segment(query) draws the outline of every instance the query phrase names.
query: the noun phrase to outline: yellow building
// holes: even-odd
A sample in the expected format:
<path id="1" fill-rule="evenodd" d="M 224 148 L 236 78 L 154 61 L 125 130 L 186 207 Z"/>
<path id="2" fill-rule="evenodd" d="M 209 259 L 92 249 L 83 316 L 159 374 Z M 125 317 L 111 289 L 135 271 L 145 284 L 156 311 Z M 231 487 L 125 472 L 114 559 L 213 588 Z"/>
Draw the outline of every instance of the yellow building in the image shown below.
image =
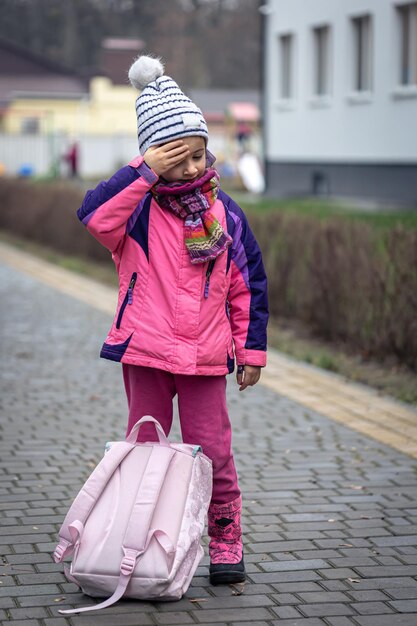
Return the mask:
<path id="1" fill-rule="evenodd" d="M 137 96 L 131 86 L 114 86 L 108 78 L 102 77 L 96 77 L 91 80 L 89 93 L 74 96 L 62 94 L 60 97 L 54 96 L 41 95 L 34 97 L 30 93 L 16 94 L 4 113 L 2 117 L 2 131 L 8 133 L 62 133 L 67 135 L 76 136 L 87 134 L 128 134 L 134 131 L 136 122 L 135 109 L 135 100 Z"/>
<path id="2" fill-rule="evenodd" d="M 2 116 L 2 131 L 8 133 L 61 133 L 73 136 L 79 136 L 85 134 L 101 134 L 130 133 L 134 130 L 136 122 L 135 109 L 135 100 L 137 95 L 130 85 L 122 86 L 113 85 L 109 78 L 97 77 L 91 80 L 89 93 L 52 95 L 43 94 L 35 95 L 28 92 L 15 93 L 10 103 Z"/>
<path id="3" fill-rule="evenodd" d="M 104 134 L 114 133 L 121 134 L 130 134 L 135 131 L 136 125 L 135 103 L 138 93 L 128 83 L 126 86 L 114 85 L 109 78 L 101 77 L 95 77 L 90 82 L 90 92 L 88 102 L 84 102 L 80 108 L 78 124 L 79 126 L 79 133 Z"/>
<path id="4" fill-rule="evenodd" d="M 89 82 L 73 73 L 10 43 L 0 42 L 0 128 L 2 132 L 15 134 L 60 133 L 72 136 L 79 136 L 85 134 L 106 134 L 131 133 L 135 126 L 135 109 L 134 105 L 137 95 L 119 70 L 123 84 L 114 77 L 116 68 L 115 59 L 119 64 L 128 63 L 142 46 L 140 40 L 128 41 L 120 56 L 120 49 L 124 41 L 110 39 L 104 42 L 105 58 L 109 63 L 109 77 L 103 76 L 94 77 Z"/>

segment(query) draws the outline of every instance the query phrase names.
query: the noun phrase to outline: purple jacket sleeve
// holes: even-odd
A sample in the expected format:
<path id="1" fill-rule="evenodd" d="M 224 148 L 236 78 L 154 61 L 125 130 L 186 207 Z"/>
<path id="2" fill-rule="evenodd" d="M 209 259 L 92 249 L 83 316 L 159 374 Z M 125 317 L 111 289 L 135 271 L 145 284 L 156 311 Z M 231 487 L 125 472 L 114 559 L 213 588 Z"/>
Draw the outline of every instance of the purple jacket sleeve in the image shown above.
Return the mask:
<path id="1" fill-rule="evenodd" d="M 78 217 L 97 240 L 114 253 L 125 234 L 128 220 L 146 194 L 159 178 L 143 161 L 143 157 L 138 157 L 113 175 L 108 181 L 102 182 L 93 190 L 87 192 L 82 205 L 77 212 Z"/>
<path id="2" fill-rule="evenodd" d="M 228 195 L 221 191 L 219 197 L 223 202 L 225 206 L 229 234 L 233 236 L 233 243 L 230 254 L 231 283 L 228 298 L 230 310 L 230 319 L 237 361 L 238 365 L 247 365 L 266 366 L 267 337 L 266 333 L 268 318 L 267 280 L 262 260 L 260 248 L 251 230 L 244 212 Z"/>

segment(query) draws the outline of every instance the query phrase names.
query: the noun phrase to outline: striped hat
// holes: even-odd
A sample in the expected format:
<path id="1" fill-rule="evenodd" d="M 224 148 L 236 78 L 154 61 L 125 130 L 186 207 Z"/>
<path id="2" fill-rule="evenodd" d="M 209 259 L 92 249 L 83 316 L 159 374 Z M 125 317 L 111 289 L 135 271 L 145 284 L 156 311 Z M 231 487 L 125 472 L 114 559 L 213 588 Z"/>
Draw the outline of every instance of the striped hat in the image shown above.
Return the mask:
<path id="1" fill-rule="evenodd" d="M 208 140 L 208 129 L 201 110 L 183 93 L 175 81 L 164 75 L 164 67 L 159 59 L 146 56 L 141 56 L 134 62 L 129 71 L 129 79 L 132 85 L 141 91 L 136 103 L 139 152 L 143 155 L 150 146 L 162 144 L 186 136 L 201 136 Z"/>

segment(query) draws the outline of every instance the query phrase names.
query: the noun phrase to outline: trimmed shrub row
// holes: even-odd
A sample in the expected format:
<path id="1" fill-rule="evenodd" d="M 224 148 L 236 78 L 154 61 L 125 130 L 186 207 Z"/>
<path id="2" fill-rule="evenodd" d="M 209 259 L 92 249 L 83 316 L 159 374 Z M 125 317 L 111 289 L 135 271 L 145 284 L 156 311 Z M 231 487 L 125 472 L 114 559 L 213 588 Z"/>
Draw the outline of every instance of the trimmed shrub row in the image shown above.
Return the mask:
<path id="1" fill-rule="evenodd" d="M 383 357 L 393 355 L 413 369 L 417 370 L 417 230 L 405 230 L 400 226 L 385 231 L 377 230 L 362 222 L 336 218 L 321 220 L 304 216 L 276 213 L 265 215 L 251 215 L 250 220 L 262 249 L 269 282 L 271 314 L 276 317 L 296 318 L 309 326 L 316 335 L 331 341 L 342 341 L 358 350 L 365 356 Z"/>
<path id="2" fill-rule="evenodd" d="M 98 243 L 86 230 L 77 218 L 76 211 L 83 201 L 85 190 L 65 181 L 41 184 L 23 180 L 0 178 L 0 228 L 22 237 L 53 248 L 64 254 L 79 255 L 99 261 L 111 261 L 110 253 Z"/>
<path id="3" fill-rule="evenodd" d="M 366 356 L 383 357 L 394 355 L 412 369 L 417 370 L 417 231 L 405 229 L 399 226 L 389 230 L 380 231 L 362 222 L 340 218 L 317 219 L 313 217 L 277 212 L 265 214 L 256 213 L 247 215 L 262 249 L 269 282 L 270 308 L 272 316 L 297 319 L 309 326 L 316 335 L 331 341 L 342 341 Z M 87 233 L 76 217 L 76 209 L 82 202 L 85 191 L 67 183 L 39 184 L 0 178 L 0 227 L 22 237 L 53 247 L 63 253 L 91 258 L 98 261 L 111 261 L 111 255 Z"/>

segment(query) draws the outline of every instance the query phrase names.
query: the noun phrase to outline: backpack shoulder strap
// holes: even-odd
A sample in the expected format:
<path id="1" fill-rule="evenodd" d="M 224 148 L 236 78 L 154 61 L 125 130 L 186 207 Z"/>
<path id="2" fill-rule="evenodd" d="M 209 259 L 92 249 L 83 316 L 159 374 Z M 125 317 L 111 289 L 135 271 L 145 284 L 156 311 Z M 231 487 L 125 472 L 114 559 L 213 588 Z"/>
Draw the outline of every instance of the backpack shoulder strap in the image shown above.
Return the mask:
<path id="1" fill-rule="evenodd" d="M 72 552 L 79 533 L 79 529 L 83 526 L 98 498 L 116 469 L 127 455 L 135 446 L 126 442 L 117 442 L 110 449 L 101 460 L 95 469 L 87 480 L 75 499 L 66 516 L 59 532 L 59 542 L 55 550 L 53 557 L 56 563 L 60 562 Z"/>
<path id="2" fill-rule="evenodd" d="M 136 551 L 140 554 L 144 552 L 147 546 L 148 540 L 148 535 L 153 516 L 162 486 L 165 481 L 169 466 L 176 452 L 174 448 L 159 445 L 155 444 L 149 457 L 143 478 L 140 483 L 123 542 L 123 548 Z"/>

